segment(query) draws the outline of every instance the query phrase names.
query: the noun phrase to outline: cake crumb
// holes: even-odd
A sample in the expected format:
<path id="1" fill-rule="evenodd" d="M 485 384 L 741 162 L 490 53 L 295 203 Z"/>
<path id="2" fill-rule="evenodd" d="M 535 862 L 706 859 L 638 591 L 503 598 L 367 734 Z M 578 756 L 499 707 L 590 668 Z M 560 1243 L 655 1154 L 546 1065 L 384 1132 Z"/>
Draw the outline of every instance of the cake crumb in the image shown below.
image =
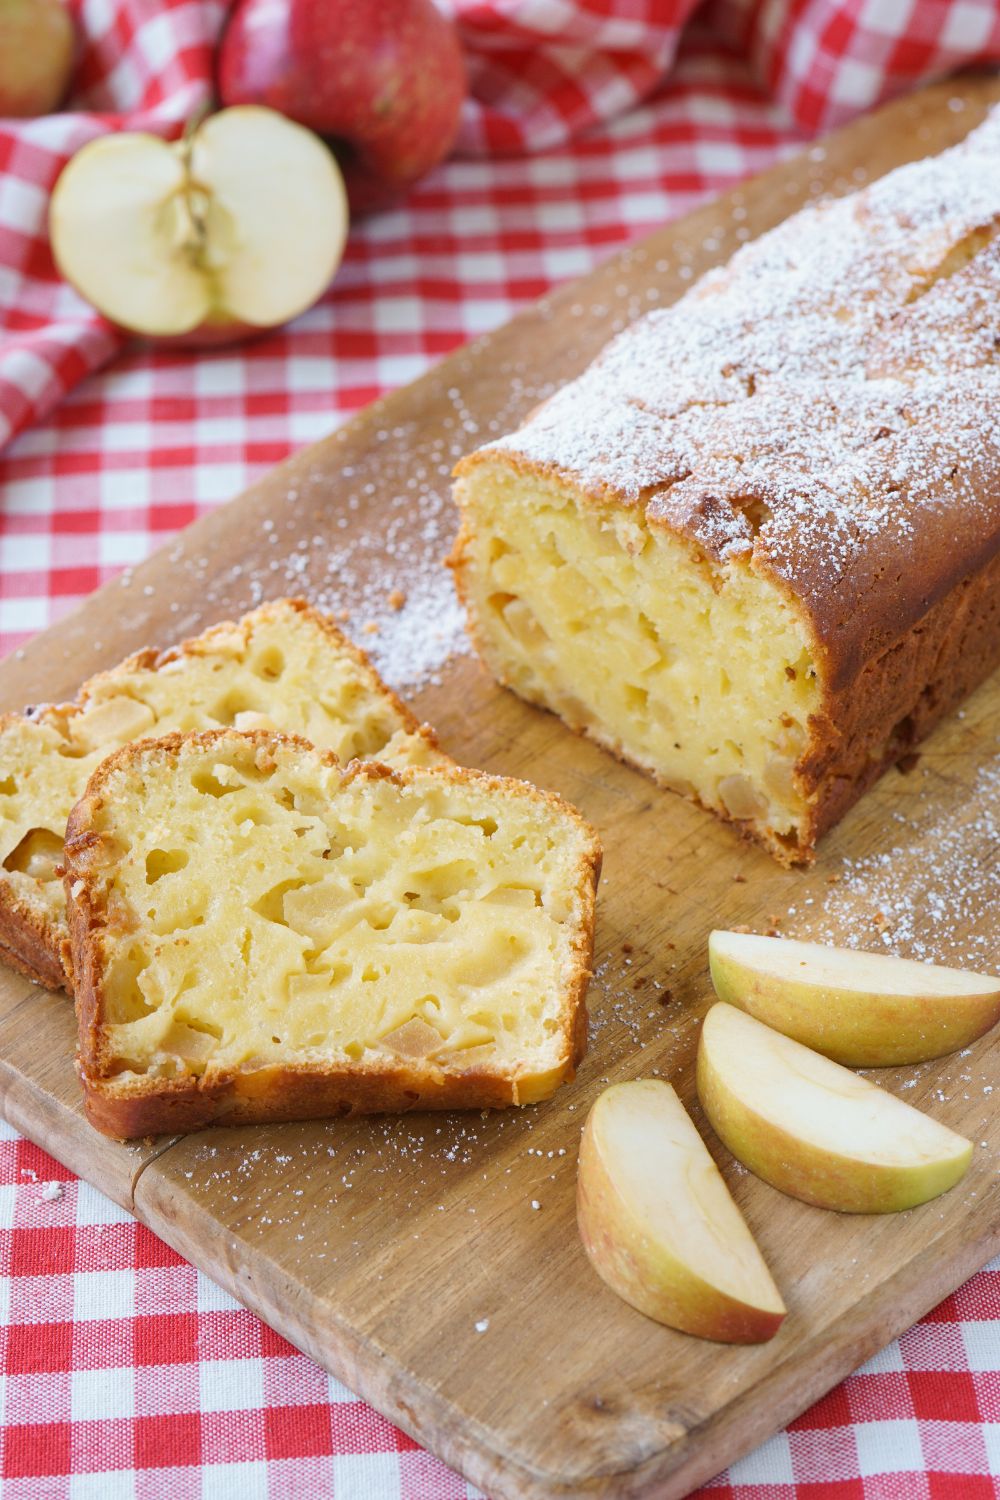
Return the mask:
<path id="1" fill-rule="evenodd" d="M 397 588 L 391 591 L 388 596 L 388 602 L 391 608 L 397 612 L 402 609 L 406 602 L 407 596 L 403 590 Z"/>

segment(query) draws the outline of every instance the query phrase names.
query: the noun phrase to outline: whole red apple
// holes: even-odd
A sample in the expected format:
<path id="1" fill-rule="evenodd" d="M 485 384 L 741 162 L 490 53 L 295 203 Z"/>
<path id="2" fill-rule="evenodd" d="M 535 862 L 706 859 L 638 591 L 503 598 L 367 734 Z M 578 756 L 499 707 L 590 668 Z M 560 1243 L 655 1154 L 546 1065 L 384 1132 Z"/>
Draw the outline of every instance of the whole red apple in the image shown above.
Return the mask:
<path id="1" fill-rule="evenodd" d="M 52 112 L 60 105 L 68 88 L 74 63 L 75 35 L 73 22 L 63 0 L 0 0 L 0 117 L 32 117 Z"/>
<path id="2" fill-rule="evenodd" d="M 392 201 L 445 157 L 454 142 L 465 92 L 464 63 L 456 29 L 431 0 L 237 0 L 221 43 L 218 59 L 218 89 L 222 104 L 256 103 L 270 106 L 327 138 L 344 173 L 351 210 L 360 213 Z"/>

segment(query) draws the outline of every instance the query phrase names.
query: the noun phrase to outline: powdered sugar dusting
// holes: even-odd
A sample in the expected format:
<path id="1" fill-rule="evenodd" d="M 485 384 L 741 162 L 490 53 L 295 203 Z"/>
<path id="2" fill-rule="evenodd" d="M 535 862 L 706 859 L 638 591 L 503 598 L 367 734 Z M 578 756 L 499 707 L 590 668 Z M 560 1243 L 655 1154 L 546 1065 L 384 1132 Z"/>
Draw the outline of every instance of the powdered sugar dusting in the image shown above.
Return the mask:
<path id="1" fill-rule="evenodd" d="M 449 574 L 436 558 L 434 567 L 395 572 L 393 577 L 402 578 L 406 586 L 385 592 L 384 576 L 367 580 L 352 596 L 350 633 L 365 649 L 384 678 L 395 687 L 404 688 L 440 682 L 442 666 L 452 657 L 470 652 L 464 615 Z"/>
<path id="2" fill-rule="evenodd" d="M 1000 893 L 1000 755 L 979 768 L 968 789 L 954 787 L 955 796 L 942 796 L 942 779 L 934 778 L 936 794 L 923 818 L 896 812 L 897 836 L 879 852 L 843 862 L 838 880 L 819 898 L 811 898 L 791 907 L 781 929 L 784 935 L 894 953 L 910 958 L 996 972 L 1000 966 L 1000 939 L 996 918 Z"/>
<path id="3" fill-rule="evenodd" d="M 455 514 L 448 490 L 452 464 L 465 444 L 446 433 L 418 444 L 409 425 L 380 430 L 371 463 L 362 470 L 346 464 L 335 479 L 318 470 L 286 493 L 284 505 L 262 522 L 267 556 L 252 569 L 241 562 L 217 573 L 210 558 L 187 559 L 187 566 L 204 571 L 206 599 L 222 608 L 228 599 L 242 595 L 251 607 L 282 594 L 303 595 L 333 618 L 365 650 L 388 683 L 399 691 L 411 690 L 437 680 L 447 659 L 470 650 L 451 576 L 443 563 L 455 530 Z M 333 528 L 345 534 L 342 544 L 330 544 L 329 534 L 314 534 L 302 521 L 316 503 L 333 512 Z M 396 494 L 384 500 L 384 485 L 390 476 L 398 485 Z"/>

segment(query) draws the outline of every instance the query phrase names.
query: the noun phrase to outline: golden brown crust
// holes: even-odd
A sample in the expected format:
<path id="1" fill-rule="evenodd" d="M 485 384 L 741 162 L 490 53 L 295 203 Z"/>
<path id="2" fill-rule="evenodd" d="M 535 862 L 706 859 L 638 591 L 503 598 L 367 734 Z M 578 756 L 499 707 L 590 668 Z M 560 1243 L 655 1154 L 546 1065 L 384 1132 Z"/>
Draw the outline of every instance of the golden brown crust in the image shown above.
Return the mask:
<path id="1" fill-rule="evenodd" d="M 427 1059 L 361 1059 L 357 1063 L 329 1066 L 311 1064 L 259 1066 L 206 1079 L 196 1076 L 172 1079 L 116 1075 L 109 1069 L 103 1035 L 103 930 L 107 917 L 94 893 L 103 857 L 102 836 L 95 829 L 110 780 L 120 771 L 144 764 L 150 756 L 176 759 L 184 748 L 250 741 L 266 752 L 277 746 L 295 746 L 336 767 L 336 756 L 318 751 L 300 736 L 264 731 L 244 732 L 222 729 L 127 743 L 99 765 L 67 822 L 65 878 L 79 1033 L 78 1072 L 82 1082 L 88 1119 L 101 1132 L 121 1139 L 198 1129 L 208 1124 L 263 1123 L 335 1115 L 433 1109 L 495 1108 L 519 1103 L 518 1077 L 498 1068 L 445 1069 Z M 587 1048 L 586 994 L 591 974 L 596 889 L 601 867 L 601 847 L 595 832 L 572 806 L 554 794 L 511 779 L 457 767 L 427 771 L 393 769 L 374 761 L 353 761 L 343 779 L 388 780 L 402 786 L 417 775 L 446 775 L 451 783 L 475 783 L 492 792 L 517 791 L 572 820 L 585 835 L 586 851 L 579 865 L 577 895 L 582 916 L 575 939 L 571 973 L 564 980 L 565 1060 L 551 1086 L 571 1079 Z"/>
<path id="2" fill-rule="evenodd" d="M 905 755 L 993 671 L 1000 656 L 1000 556 L 996 556 L 979 572 L 962 580 L 886 651 L 866 664 L 853 684 L 825 697 L 823 717 L 814 725 L 801 775 L 813 796 L 811 844 L 834 826 L 881 774 Z"/>
<path id="3" fill-rule="evenodd" d="M 121 1139 L 194 1131 L 209 1125 L 261 1124 L 358 1114 L 410 1112 L 416 1110 L 500 1108 L 516 1103 L 512 1082 L 485 1072 L 451 1075 L 387 1062 L 366 1075 L 358 1065 L 322 1070 L 277 1066 L 214 1079 L 210 1086 L 193 1087 L 191 1082 L 158 1083 L 155 1091 L 116 1091 L 111 1083 L 96 1082 L 80 1070 L 88 1121 L 104 1134 Z"/>
<path id="4" fill-rule="evenodd" d="M 238 631 L 246 638 L 255 625 L 292 610 L 327 638 L 337 654 L 348 656 L 373 689 L 399 718 L 404 730 L 423 739 L 431 750 L 439 750 L 436 735 L 429 725 L 420 722 L 396 694 L 381 680 L 366 654 L 342 632 L 328 616 L 300 597 L 271 600 L 236 621 L 222 621 L 168 649 L 142 648 L 114 666 L 86 679 L 74 700 L 57 704 L 39 704 L 23 715 L 10 712 L 0 715 L 0 745 L 4 732 L 27 716 L 36 722 L 70 720 L 82 714 L 101 688 L 135 672 L 156 672 L 185 657 L 212 654 L 224 638 Z M 47 988 L 73 991 L 70 946 L 61 928 L 19 898 L 0 870 L 0 960 Z"/>
<path id="5" fill-rule="evenodd" d="M 66 984 L 66 973 L 63 968 L 60 935 L 35 912 L 25 907 L 6 883 L 0 880 L 0 960 L 35 982 L 50 990 L 58 990 Z"/>

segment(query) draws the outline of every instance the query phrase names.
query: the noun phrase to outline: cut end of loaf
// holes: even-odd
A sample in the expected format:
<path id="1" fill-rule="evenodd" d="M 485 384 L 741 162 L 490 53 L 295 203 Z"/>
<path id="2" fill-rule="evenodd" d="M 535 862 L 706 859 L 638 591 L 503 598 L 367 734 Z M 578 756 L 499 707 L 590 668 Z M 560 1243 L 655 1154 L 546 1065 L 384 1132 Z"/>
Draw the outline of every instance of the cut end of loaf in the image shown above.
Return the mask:
<path id="1" fill-rule="evenodd" d="M 717 562 L 687 539 L 649 521 L 640 508 L 602 502 L 555 478 L 483 455 L 469 462 L 457 487 L 464 523 L 452 562 L 478 647 L 497 678 L 525 698 L 555 711 L 572 727 L 759 839 L 784 863 L 811 857 L 814 811 L 801 770 L 819 694 L 808 632 L 796 605 L 776 585 L 752 572 L 747 554 Z"/>
<path id="2" fill-rule="evenodd" d="M 66 882 L 81 1019 L 81 1065 L 91 1121 L 110 1134 L 125 1136 L 227 1121 L 287 1119 L 348 1112 L 525 1104 L 546 1097 L 571 1075 L 583 1051 L 599 846 L 592 831 L 566 804 L 517 783 L 458 770 L 394 772 L 376 763 L 343 768 L 302 741 L 272 735 L 219 732 L 130 746 L 102 766 L 69 821 Z"/>
<path id="3" fill-rule="evenodd" d="M 784 863 L 809 860 L 816 842 L 879 776 L 997 663 L 1000 635 L 995 607 L 1000 457 L 997 291 L 1000 286 L 1000 109 L 944 155 L 905 165 L 855 194 L 808 205 L 701 278 L 674 304 L 657 308 L 620 333 L 582 374 L 544 401 L 520 428 L 462 461 L 457 489 L 464 523 L 454 559 L 477 645 L 500 680 L 761 840 Z"/>

